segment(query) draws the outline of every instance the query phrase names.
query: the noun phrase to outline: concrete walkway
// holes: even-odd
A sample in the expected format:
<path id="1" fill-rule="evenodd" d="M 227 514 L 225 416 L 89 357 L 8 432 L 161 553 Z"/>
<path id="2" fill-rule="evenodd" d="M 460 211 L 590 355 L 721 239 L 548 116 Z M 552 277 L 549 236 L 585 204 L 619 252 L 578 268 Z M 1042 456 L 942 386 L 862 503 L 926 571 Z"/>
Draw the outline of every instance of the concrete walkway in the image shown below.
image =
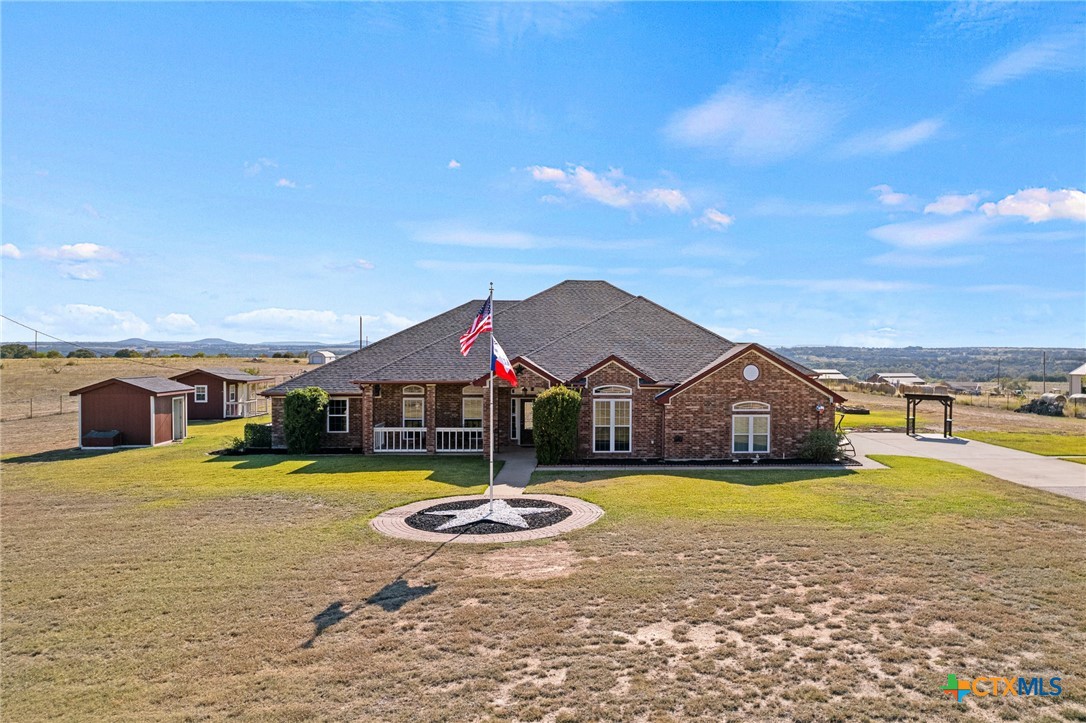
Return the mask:
<path id="1" fill-rule="evenodd" d="M 505 451 L 495 454 L 495 459 L 504 463 L 500 471 L 495 475 L 494 486 L 495 497 L 509 497 L 521 495 L 528 484 L 532 473 L 536 470 L 537 462 L 534 447 L 527 447 L 511 446 Z"/>
<path id="2" fill-rule="evenodd" d="M 857 458 L 866 468 L 871 461 L 866 459 L 868 455 L 894 455 L 931 458 L 958 464 L 1014 483 L 1050 492 L 1086 502 L 1086 466 L 1070 462 L 970 440 L 929 435 L 908 436 L 902 433 L 852 433 L 848 435 L 857 452 Z"/>

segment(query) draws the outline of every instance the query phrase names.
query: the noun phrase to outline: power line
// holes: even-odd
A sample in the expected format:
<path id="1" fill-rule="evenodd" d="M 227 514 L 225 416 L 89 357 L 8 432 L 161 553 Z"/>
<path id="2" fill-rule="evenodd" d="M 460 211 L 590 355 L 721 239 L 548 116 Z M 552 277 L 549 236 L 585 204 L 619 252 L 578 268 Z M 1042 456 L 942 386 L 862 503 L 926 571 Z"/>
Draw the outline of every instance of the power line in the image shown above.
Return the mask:
<path id="1" fill-rule="evenodd" d="M 101 357 L 109 357 L 109 355 L 81 346 L 75 343 L 60 338 L 43 331 L 30 326 L 0 313 L 0 317 L 19 326 L 64 344 L 71 346 L 76 350 L 80 350 L 89 352 Z M 123 359 L 132 362 L 149 366 L 160 369 L 168 369 L 178 371 L 190 371 L 187 369 L 174 367 L 163 364 L 157 364 L 145 361 L 139 358 L 129 357 L 111 357 L 109 358 Z"/>

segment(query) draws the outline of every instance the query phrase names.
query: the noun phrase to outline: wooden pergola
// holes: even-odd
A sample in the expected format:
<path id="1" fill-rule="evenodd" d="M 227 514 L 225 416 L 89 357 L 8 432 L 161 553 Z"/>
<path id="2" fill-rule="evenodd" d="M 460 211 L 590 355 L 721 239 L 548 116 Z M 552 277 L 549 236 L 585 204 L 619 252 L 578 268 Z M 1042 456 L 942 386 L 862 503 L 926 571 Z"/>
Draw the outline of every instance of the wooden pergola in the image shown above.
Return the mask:
<path id="1" fill-rule="evenodd" d="M 906 435 L 916 435 L 916 408 L 921 402 L 929 400 L 939 402 L 943 405 L 944 417 L 943 434 L 944 438 L 952 437 L 953 413 L 953 407 L 954 397 L 948 394 L 916 393 L 905 392 L 904 395 L 907 401 L 906 422 Z"/>

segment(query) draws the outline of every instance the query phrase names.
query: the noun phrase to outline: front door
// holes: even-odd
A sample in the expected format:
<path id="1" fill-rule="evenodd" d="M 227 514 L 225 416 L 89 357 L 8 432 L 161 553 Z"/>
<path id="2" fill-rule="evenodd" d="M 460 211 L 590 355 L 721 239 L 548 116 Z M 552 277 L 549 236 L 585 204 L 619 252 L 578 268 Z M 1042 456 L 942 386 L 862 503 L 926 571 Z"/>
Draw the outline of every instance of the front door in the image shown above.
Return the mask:
<path id="1" fill-rule="evenodd" d="M 185 428 L 186 424 L 185 413 L 185 402 L 183 397 L 174 397 L 172 401 L 172 415 L 173 437 L 174 442 L 185 438 Z"/>
<path id="2" fill-rule="evenodd" d="M 522 401 L 521 407 L 520 424 L 520 446 L 534 446 L 533 431 L 533 410 L 534 400 L 527 399 Z"/>

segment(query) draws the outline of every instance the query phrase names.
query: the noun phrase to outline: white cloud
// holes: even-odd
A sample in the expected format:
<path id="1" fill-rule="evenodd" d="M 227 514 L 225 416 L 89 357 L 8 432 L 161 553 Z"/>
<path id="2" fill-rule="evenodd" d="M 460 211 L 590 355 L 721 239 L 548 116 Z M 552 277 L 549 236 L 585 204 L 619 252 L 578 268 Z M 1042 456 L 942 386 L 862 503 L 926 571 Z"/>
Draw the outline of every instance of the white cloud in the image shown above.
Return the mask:
<path id="1" fill-rule="evenodd" d="M 295 182 L 286 178 L 281 178 L 275 183 L 276 187 L 281 188 L 296 188 L 297 186 Z"/>
<path id="2" fill-rule="evenodd" d="M 692 225 L 705 227 L 717 231 L 724 231 L 734 223 L 734 217 L 724 213 L 715 208 L 706 208 L 700 217 L 692 222 Z"/>
<path id="3" fill-rule="evenodd" d="M 934 137 L 945 124 L 941 119 L 929 118 L 905 127 L 875 132 L 861 133 L 843 141 L 838 148 L 839 152 L 846 156 L 869 155 L 889 155 L 902 152 Z"/>
<path id="4" fill-rule="evenodd" d="M 871 237 L 898 247 L 915 249 L 936 248 L 972 242 L 981 240 L 982 232 L 991 225 L 991 220 L 981 216 L 970 216 L 959 219 L 935 222 L 928 219 L 890 224 L 871 229 L 868 233 Z"/>
<path id="5" fill-rule="evenodd" d="M 750 208 L 749 214 L 760 216 L 772 216 L 795 217 L 805 216 L 818 217 L 836 217 L 854 214 L 861 210 L 861 205 L 854 203 L 832 203 L 803 201 L 773 198 L 760 201 Z"/>
<path id="6" fill-rule="evenodd" d="M 38 255 L 44 258 L 63 261 L 83 262 L 92 261 L 116 261 L 122 258 L 121 254 L 115 250 L 108 247 L 93 243 L 78 243 L 67 245 L 63 245 L 58 248 L 41 248 L 37 250 Z"/>
<path id="7" fill-rule="evenodd" d="M 453 170 L 461 168 L 461 163 L 454 159 L 453 159 L 448 162 L 447 167 L 449 169 L 453 169 Z"/>
<path id="8" fill-rule="evenodd" d="M 522 274 L 564 276 L 579 274 L 595 273 L 594 269 L 582 266 L 549 264 L 527 264 L 500 262 L 476 261 L 449 261 L 424 259 L 416 262 L 418 268 L 429 270 L 463 273 L 482 272 L 488 272 L 500 274 Z"/>
<path id="9" fill-rule="evenodd" d="M 0 257 L 7 258 L 18 259 L 22 257 L 22 253 L 16 245 L 9 243 L 4 243 L 0 248 Z"/>
<path id="10" fill-rule="evenodd" d="M 359 268 L 366 270 L 371 270 L 375 268 L 374 264 L 364 259 L 357 259 L 355 265 Z"/>
<path id="11" fill-rule="evenodd" d="M 675 113 L 664 128 L 665 135 L 677 145 L 723 152 L 735 161 L 743 163 L 767 163 L 795 155 L 814 145 L 826 136 L 841 116 L 841 110 L 808 88 L 799 86 L 760 95 L 734 84 L 721 88 L 706 101 Z"/>
<path id="12" fill-rule="evenodd" d="M 643 206 L 667 209 L 673 213 L 689 210 L 689 202 L 680 190 L 668 188 L 650 188 L 641 192 L 632 190 L 618 179 L 625 178 L 620 169 L 611 169 L 606 175 L 599 175 L 582 166 L 570 166 L 568 170 L 542 166 L 532 166 L 527 169 L 535 180 L 554 184 L 557 189 L 568 195 L 583 197 L 614 208 L 629 208 Z"/>
<path id="13" fill-rule="evenodd" d="M 1086 193 L 1076 189 L 1067 189 L 1050 191 L 1046 188 L 1029 188 L 1008 196 L 996 203 L 986 203 L 980 208 L 988 217 L 1001 216 L 1024 216 L 1032 223 L 1058 219 L 1086 221 Z"/>
<path id="14" fill-rule="evenodd" d="M 902 268 L 942 268 L 955 267 L 981 263 L 984 257 L 963 255 L 951 256 L 944 254 L 927 254 L 892 251 L 865 260 L 869 264 Z"/>
<path id="15" fill-rule="evenodd" d="M 733 341 L 746 339 L 763 335 L 764 333 L 761 329 L 755 328 L 744 328 L 721 326 L 709 326 L 710 330 Z"/>
<path id="16" fill-rule="evenodd" d="M 415 325 L 417 322 L 409 318 L 395 314 L 391 312 L 385 311 L 380 317 L 385 327 L 398 331 Z"/>
<path id="17" fill-rule="evenodd" d="M 59 308 L 58 318 L 54 318 L 53 322 L 62 324 L 69 335 L 84 339 L 140 336 L 146 334 L 150 329 L 149 325 L 134 313 L 127 311 L 118 311 L 99 306 L 78 303 L 65 305 Z"/>
<path id="18" fill-rule="evenodd" d="M 277 168 L 278 164 L 273 160 L 265 157 L 261 157 L 254 162 L 244 162 L 243 171 L 247 177 L 254 177 L 258 175 L 267 168 Z"/>
<path id="19" fill-rule="evenodd" d="M 877 194 L 879 202 L 883 205 L 894 207 L 908 207 L 915 199 L 910 195 L 898 192 L 894 192 L 890 186 L 885 184 L 879 184 L 868 190 Z"/>
<path id="20" fill-rule="evenodd" d="M 913 282 L 858 278 L 790 279 L 770 279 L 759 277 L 733 277 L 722 277 L 717 283 L 721 287 L 735 288 L 756 287 L 763 286 L 796 289 L 813 293 L 832 293 L 847 294 L 879 292 L 886 293 L 923 289 L 927 286 Z"/>
<path id="21" fill-rule="evenodd" d="M 155 323 L 160 329 L 170 332 L 179 332 L 192 331 L 197 328 L 197 323 L 190 315 L 181 313 L 169 313 L 163 316 L 156 317 Z"/>
<path id="22" fill-rule="evenodd" d="M 59 268 L 62 275 L 66 278 L 84 281 L 97 280 L 101 278 L 101 271 L 93 266 L 82 264 L 62 264 Z"/>
<path id="23" fill-rule="evenodd" d="M 428 244 L 488 248 L 514 249 L 519 250 L 553 248 L 568 248 L 602 250 L 626 250 L 655 245 L 651 240 L 627 240 L 605 241 L 573 237 L 550 237 L 510 230 L 490 231 L 463 225 L 460 221 L 452 220 L 432 224 L 408 225 L 415 240 Z"/>
<path id="24" fill-rule="evenodd" d="M 232 314 L 224 318 L 224 324 L 231 327 L 246 328 L 263 331 L 270 330 L 278 330 L 326 335 L 342 326 L 340 316 L 335 312 L 327 310 L 310 310 L 270 307 Z"/>
<path id="25" fill-rule="evenodd" d="M 1080 26 L 1070 31 L 1029 43 L 997 60 L 979 72 L 973 79 L 974 85 L 979 89 L 984 90 L 1004 84 L 1038 72 L 1053 71 L 1078 71 L 1082 66 L 1082 60 L 1086 50 L 1084 43 L 1086 36 Z"/>
<path id="26" fill-rule="evenodd" d="M 940 196 L 933 202 L 924 207 L 924 214 L 934 214 L 947 216 L 969 211 L 974 211 L 981 197 L 978 192 L 966 195 L 949 194 Z"/>

